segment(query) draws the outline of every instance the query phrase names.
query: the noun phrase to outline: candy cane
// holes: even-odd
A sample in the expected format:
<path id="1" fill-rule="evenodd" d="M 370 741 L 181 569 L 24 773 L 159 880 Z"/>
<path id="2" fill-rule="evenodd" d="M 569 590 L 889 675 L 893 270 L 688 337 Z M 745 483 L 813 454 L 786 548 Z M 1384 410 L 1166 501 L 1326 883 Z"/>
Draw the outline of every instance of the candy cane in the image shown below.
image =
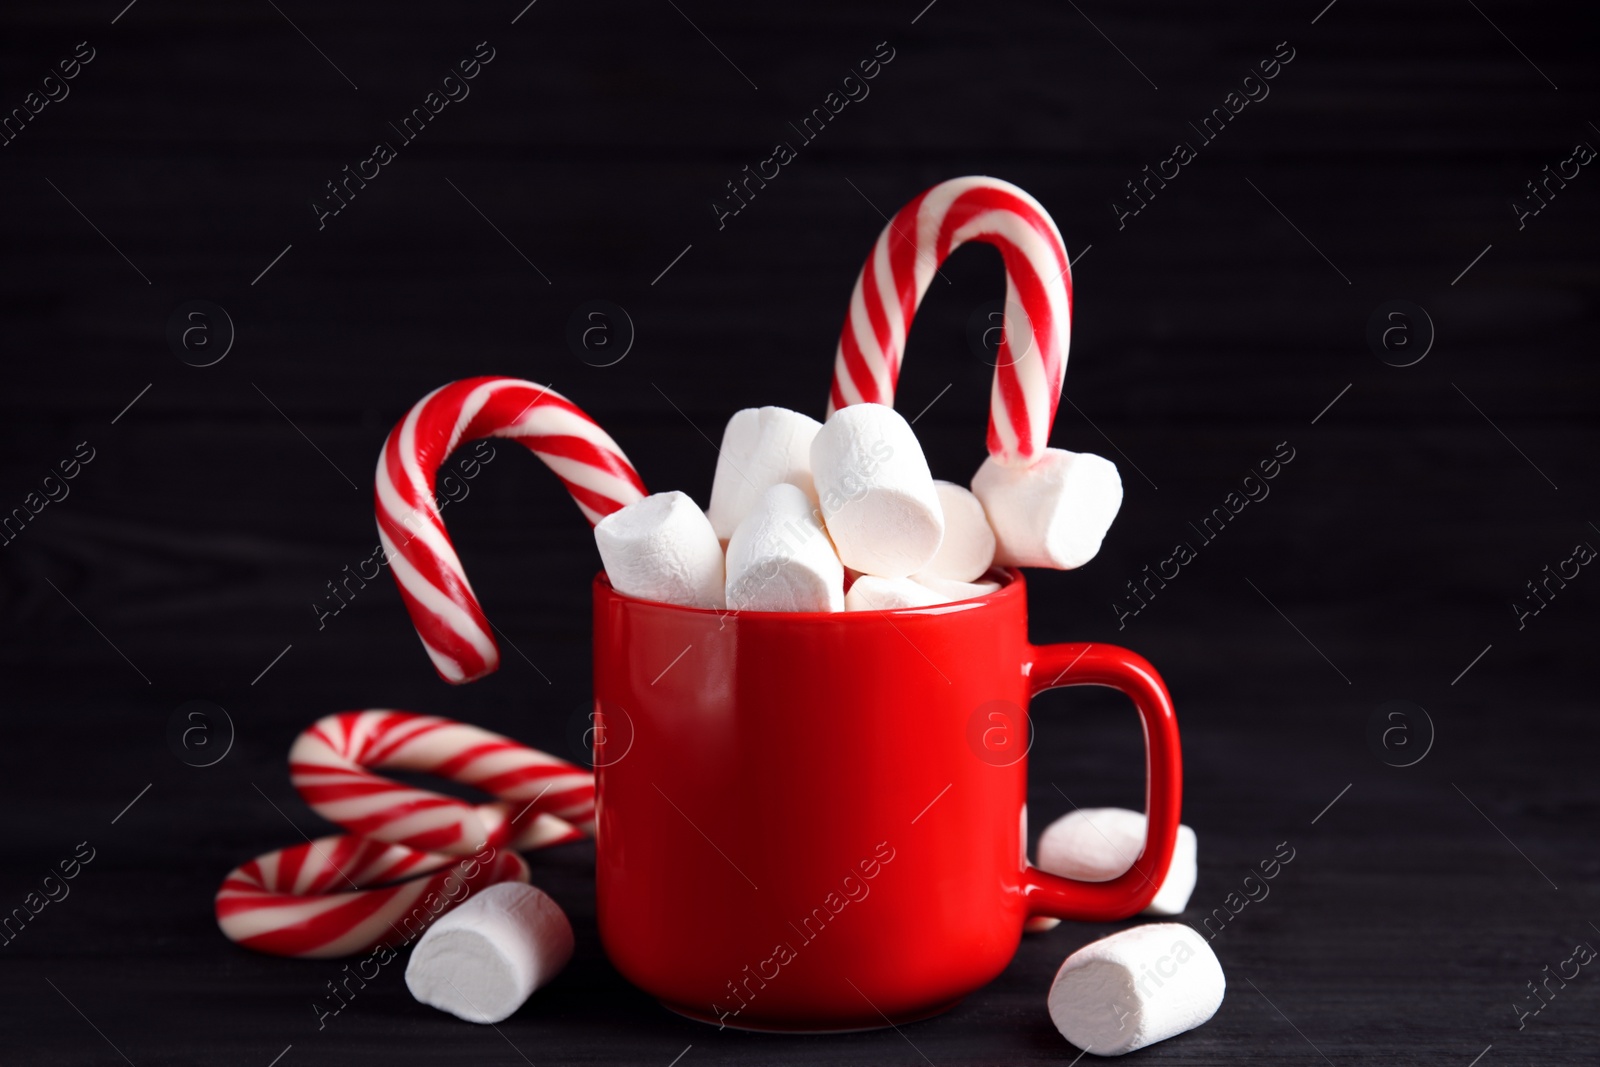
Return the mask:
<path id="1" fill-rule="evenodd" d="M 381 944 L 398 945 L 416 937 L 428 923 L 473 892 L 502 881 L 529 881 L 528 865 L 514 852 L 496 850 L 485 862 L 414 850 L 351 835 L 335 835 L 261 855 L 227 874 L 215 899 L 216 920 L 225 937 L 245 947 L 272 955 L 307 958 L 341 957 L 369 950 Z M 405 877 L 413 880 L 370 889 Z"/>
<path id="2" fill-rule="evenodd" d="M 578 407 L 546 386 L 513 378 L 485 377 L 452 382 L 423 397 L 390 433 L 378 461 L 375 490 L 376 512 L 382 546 L 417 631 L 440 676 L 455 685 L 475 680 L 497 669 L 500 656 L 488 622 L 445 529 L 434 495 L 438 468 L 458 446 L 488 436 L 515 439 L 531 450 L 560 478 L 590 524 L 646 495 L 640 477 L 614 440 Z"/>
<path id="3" fill-rule="evenodd" d="M 488 731 L 446 719 L 400 711 L 372 710 L 334 714 L 316 722 L 299 736 L 290 751 L 291 779 L 311 808 L 352 832 L 268 853 L 237 868 L 225 878 L 214 905 L 219 926 L 228 938 L 258 951 L 287 956 L 339 956 L 412 939 L 434 918 L 477 890 L 505 880 L 528 881 L 528 868 L 516 852 L 577 840 L 594 833 L 595 803 L 593 776 L 575 766 Z M 384 778 L 370 768 L 390 768 L 433 773 L 487 791 L 501 799 L 478 806 Z"/>
<path id="4" fill-rule="evenodd" d="M 481 728 L 437 717 L 381 709 L 331 715 L 310 726 L 293 744 L 289 758 L 292 784 L 312 810 L 355 834 L 424 851 L 470 856 L 486 844 L 523 849 L 540 847 L 563 829 L 593 835 L 595 814 L 594 776 L 571 764 Z M 432 773 L 500 797 L 501 801 L 475 805 L 373 774 L 369 767 Z M 548 823 L 551 817 L 561 822 L 554 836 Z"/>
<path id="5" fill-rule="evenodd" d="M 1016 186 L 992 177 L 965 177 L 936 184 L 903 207 L 881 233 L 856 282 L 836 357 L 829 412 L 854 403 L 871 402 L 892 406 L 906 340 L 915 311 L 941 263 L 958 247 L 973 240 L 995 246 L 1003 255 L 1006 277 L 1006 320 L 993 381 L 987 444 L 990 455 L 1005 466 L 1026 467 L 1043 455 L 1060 398 L 1069 347 L 1072 289 L 1068 257 L 1054 222 L 1034 198 Z M 1020 307 L 1026 322 L 1014 323 L 1012 309 Z"/>
<path id="6" fill-rule="evenodd" d="M 1006 303 L 991 396 L 986 460 L 971 482 L 997 538 L 997 563 L 1067 569 L 1080 566 L 1095 555 L 1122 501 L 1122 483 L 1114 465 L 1098 456 L 1047 447 L 1061 395 L 1070 338 L 1072 287 L 1069 259 L 1056 226 L 1036 200 L 1012 184 L 988 177 L 966 177 L 936 184 L 903 207 L 881 233 L 855 285 L 836 357 L 829 412 L 864 401 L 892 406 L 911 320 L 939 265 L 960 245 L 974 240 L 998 247 L 1005 265 Z"/>

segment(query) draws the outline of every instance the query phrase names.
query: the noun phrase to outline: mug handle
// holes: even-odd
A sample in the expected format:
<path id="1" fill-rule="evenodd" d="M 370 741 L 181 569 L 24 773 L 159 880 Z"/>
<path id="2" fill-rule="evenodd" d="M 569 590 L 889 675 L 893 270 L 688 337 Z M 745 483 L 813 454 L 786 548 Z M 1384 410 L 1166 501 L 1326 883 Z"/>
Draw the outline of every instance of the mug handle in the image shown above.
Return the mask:
<path id="1" fill-rule="evenodd" d="M 1165 685 L 1153 666 L 1140 655 L 1114 645 L 1074 643 L 1027 647 L 1030 697 L 1053 688 L 1081 685 L 1098 685 L 1118 689 L 1132 700 L 1140 715 L 1146 744 L 1146 840 L 1142 852 L 1129 870 L 1108 882 L 1088 882 L 1054 875 L 1027 864 L 1023 872 L 1022 887 L 1029 916 L 1086 921 L 1109 921 L 1130 917 L 1145 908 L 1155 896 L 1169 868 L 1180 819 L 1181 801 L 1181 752 L 1174 709 Z"/>

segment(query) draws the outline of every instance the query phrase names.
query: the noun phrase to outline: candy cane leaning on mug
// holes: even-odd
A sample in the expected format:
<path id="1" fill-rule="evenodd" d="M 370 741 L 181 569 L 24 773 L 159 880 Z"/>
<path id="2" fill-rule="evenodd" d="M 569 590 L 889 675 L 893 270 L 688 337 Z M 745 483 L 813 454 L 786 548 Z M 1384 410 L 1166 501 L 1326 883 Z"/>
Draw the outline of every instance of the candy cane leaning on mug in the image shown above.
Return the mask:
<path id="1" fill-rule="evenodd" d="M 545 385 L 504 377 L 481 377 L 452 382 L 426 395 L 392 430 L 381 453 L 376 473 L 375 500 L 380 537 L 403 599 L 426 650 L 441 677 L 455 685 L 473 681 L 497 670 L 500 655 L 486 618 L 447 533 L 434 494 L 438 468 L 458 446 L 490 435 L 518 441 L 535 454 L 559 477 L 590 524 L 646 495 L 636 470 L 613 439 L 581 409 Z"/>

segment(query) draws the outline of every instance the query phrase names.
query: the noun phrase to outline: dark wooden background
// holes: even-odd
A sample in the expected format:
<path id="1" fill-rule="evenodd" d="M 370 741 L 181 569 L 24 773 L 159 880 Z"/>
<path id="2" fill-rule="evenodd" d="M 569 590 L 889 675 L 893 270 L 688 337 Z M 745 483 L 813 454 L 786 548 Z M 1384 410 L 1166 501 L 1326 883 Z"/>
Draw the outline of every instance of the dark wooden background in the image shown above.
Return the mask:
<path id="1" fill-rule="evenodd" d="M 1194 923 L 1286 840 L 1297 858 L 1213 943 L 1230 979 L 1227 1000 L 1207 1027 L 1137 1055 L 1149 1063 L 1593 1064 L 1600 975 L 1587 967 L 1519 1031 L 1513 1005 L 1581 940 L 1600 945 L 1594 655 L 1600 577 L 1586 569 L 1520 631 L 1510 605 L 1541 569 L 1600 539 L 1595 492 L 1598 174 L 1589 165 L 1519 231 L 1511 200 L 1580 141 L 1598 145 L 1594 16 L 1577 4 L 1308 2 L 905 4 L 389 4 L 101 0 L 8 7 L 0 34 L 0 105 L 9 113 L 82 40 L 96 57 L 0 154 L 1 511 L 10 512 L 83 440 L 96 459 L 0 553 L 5 838 L 0 910 L 8 912 L 85 839 L 97 858 L 0 953 L 0 1061 L 35 1064 L 637 1063 L 1070 1063 L 1077 1054 L 1050 1026 L 1043 999 L 1060 960 L 1109 928 L 1072 923 L 1026 941 L 1010 970 L 951 1014 L 895 1032 L 801 1039 L 720 1032 L 670 1016 L 616 976 L 597 946 L 588 847 L 534 856 L 535 877 L 573 916 L 580 948 L 567 973 L 495 1032 L 414 1004 L 394 966 L 319 1032 L 311 1005 L 338 965 L 258 957 L 227 944 L 210 919 L 215 884 L 238 861 L 323 828 L 289 789 L 284 753 L 300 727 L 334 709 L 388 705 L 460 717 L 566 754 L 569 721 L 588 701 L 590 534 L 555 482 L 530 456 L 506 445 L 446 517 L 491 617 L 519 648 L 493 678 L 458 691 L 434 678 L 392 586 L 375 582 L 319 631 L 312 603 L 375 545 L 370 474 L 383 435 L 418 395 L 451 378 L 496 372 L 547 381 L 595 414 L 632 455 L 650 486 L 707 494 L 722 421 L 741 405 L 782 404 L 820 415 L 850 284 L 886 213 L 937 179 L 983 171 L 1019 182 L 1050 208 L 1078 261 L 1076 336 L 1056 444 L 1116 459 L 1128 498 L 1099 558 L 1081 571 L 1032 577 L 1034 638 L 1123 642 L 1160 666 L 1179 704 L 1187 768 L 1185 817 L 1201 837 Z M 997 257 L 977 250 L 952 259 L 917 321 L 901 395 L 939 475 L 965 481 L 979 462 L 989 369 L 967 347 L 967 323 L 1001 292 Z M 1057 692 L 1039 700 L 1030 803 L 1035 831 L 1076 804 L 1139 804 L 1137 726 L 1114 696 Z M 470 87 L 319 233 L 309 202 L 485 39 L 497 56 Z M 1111 602 L 1283 440 L 1297 457 L 1216 542 L 1120 631 Z M 1296 52 L 1269 89 L 1120 231 L 1109 204 L 1145 164 L 1153 165 L 1283 40 Z M 710 203 L 884 40 L 896 58 L 748 207 L 719 231 Z M 187 700 L 216 701 L 237 729 L 231 752 L 213 767 L 186 767 L 167 746 L 167 719 Z M 1420 364 L 1386 366 L 1365 341 L 1372 311 L 1399 298 L 1426 308 L 1438 337 Z M 166 341 L 168 317 L 194 298 L 224 306 L 238 338 L 216 366 L 187 367 Z M 597 298 L 626 308 L 637 340 L 615 367 L 588 366 L 564 339 L 574 309 Z M 1420 763 L 1396 769 L 1366 742 L 1369 720 L 1391 699 L 1425 707 L 1436 735 Z"/>

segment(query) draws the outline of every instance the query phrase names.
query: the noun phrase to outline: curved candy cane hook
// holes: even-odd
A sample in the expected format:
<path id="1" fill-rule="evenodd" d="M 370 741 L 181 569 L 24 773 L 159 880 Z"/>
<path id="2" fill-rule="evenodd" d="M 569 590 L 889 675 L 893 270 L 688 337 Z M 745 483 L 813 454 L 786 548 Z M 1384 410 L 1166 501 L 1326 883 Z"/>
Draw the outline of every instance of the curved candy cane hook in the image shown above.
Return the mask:
<path id="1" fill-rule="evenodd" d="M 438 469 L 457 447 L 481 437 L 500 437 L 518 441 L 540 458 L 562 481 L 590 524 L 647 495 L 639 476 L 616 442 L 576 405 L 543 385 L 513 378 L 483 377 L 452 382 L 423 397 L 391 431 L 377 465 L 375 492 L 377 521 L 384 552 L 418 633 L 440 676 L 453 684 L 471 682 L 496 670 L 500 657 L 487 620 L 446 531 L 434 493 Z"/>
<path id="2" fill-rule="evenodd" d="M 1122 501 L 1121 482 L 1114 465 L 1099 456 L 1048 448 L 1048 440 L 1061 396 L 1071 332 L 1072 284 L 1068 255 L 1054 222 L 1033 197 L 1012 184 L 990 177 L 964 177 L 936 184 L 903 207 L 882 231 L 856 282 L 836 357 L 829 410 L 867 401 L 892 406 L 911 320 L 938 267 L 958 246 L 973 241 L 994 245 L 1002 254 L 1006 279 L 1005 323 L 992 385 L 987 444 L 989 456 L 972 481 L 971 489 L 982 502 L 997 539 L 997 563 L 1071 569 L 1093 558 Z"/>
<path id="3" fill-rule="evenodd" d="M 1054 222 L 1034 198 L 1013 184 L 989 177 L 966 177 L 945 181 L 925 191 L 900 210 L 882 231 L 856 282 L 837 353 L 829 413 L 853 403 L 874 402 L 892 406 L 906 340 L 915 311 L 940 265 L 958 246 L 974 241 L 995 246 L 1005 263 L 1007 319 L 992 387 L 988 450 L 1004 466 L 1026 467 L 1043 455 L 1060 398 L 1070 339 L 1072 283 L 1066 250 Z M 1023 311 L 1024 323 L 1012 322 L 1014 308 Z"/>

